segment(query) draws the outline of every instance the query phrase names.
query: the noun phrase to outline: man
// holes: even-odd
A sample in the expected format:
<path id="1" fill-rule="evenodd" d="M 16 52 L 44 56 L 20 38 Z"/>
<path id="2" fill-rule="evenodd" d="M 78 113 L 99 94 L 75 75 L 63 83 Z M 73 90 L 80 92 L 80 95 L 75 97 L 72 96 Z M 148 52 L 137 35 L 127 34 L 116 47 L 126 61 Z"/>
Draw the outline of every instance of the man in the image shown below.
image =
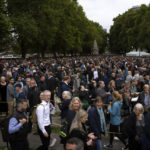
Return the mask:
<path id="1" fill-rule="evenodd" d="M 40 105 L 38 106 L 36 111 L 38 124 L 38 129 L 39 135 L 43 145 L 41 145 L 40 148 L 39 146 L 37 150 L 48 150 L 49 145 L 50 141 L 51 128 L 50 124 L 51 126 L 50 115 L 50 102 L 51 92 L 47 90 L 46 89 L 43 93 L 43 99 Z"/>
<path id="2" fill-rule="evenodd" d="M 15 97 L 14 88 L 13 84 L 14 86 L 14 78 L 11 77 L 9 80 L 9 83 L 7 87 L 7 95 L 8 109 L 8 115 L 10 116 L 11 115 L 13 111 L 14 99 Z"/>
<path id="3" fill-rule="evenodd" d="M 140 103 L 144 106 L 145 112 L 146 112 L 150 110 L 150 88 L 148 84 L 145 84 L 144 87 L 144 89 L 140 94 L 138 98 L 138 101 L 136 101 Z"/>
<path id="4" fill-rule="evenodd" d="M 8 127 L 9 137 L 9 141 L 11 148 L 11 150 L 29 150 L 28 141 L 27 142 L 28 129 L 27 116 L 25 112 L 27 108 L 27 100 L 18 100 L 16 107 L 18 108 L 16 110 L 10 119 Z"/>
<path id="5" fill-rule="evenodd" d="M 22 88 L 21 84 L 17 84 L 15 85 L 16 95 L 16 100 L 21 99 L 27 99 L 27 98 L 22 90 Z"/>
<path id="6" fill-rule="evenodd" d="M 70 87 L 69 84 L 71 80 L 69 76 L 64 76 L 64 80 L 58 89 L 58 97 L 62 98 L 62 93 L 65 91 L 73 92 L 72 91 Z"/>
<path id="7" fill-rule="evenodd" d="M 51 72 L 49 73 L 48 74 L 47 85 L 47 89 L 51 91 L 51 100 L 54 100 L 54 90 L 55 90 L 57 85 L 57 81 L 56 80 L 54 76 L 53 78 L 53 73 Z"/>
<path id="8" fill-rule="evenodd" d="M 109 93 L 111 92 L 106 92 L 104 88 L 105 86 L 105 85 L 104 81 L 99 81 L 99 86 L 96 90 L 96 96 L 100 96 L 102 99 L 104 104 L 105 104 L 107 99 L 107 95 L 111 94 Z"/>
<path id="9" fill-rule="evenodd" d="M 23 92 L 27 98 L 28 95 L 30 84 L 31 79 L 30 78 L 26 78 L 25 80 L 26 84 L 27 85 L 23 86 Z"/>
<path id="10" fill-rule="evenodd" d="M 39 85 L 38 86 L 40 91 L 43 92 L 45 90 L 47 90 L 47 86 L 45 76 L 43 75 L 41 75 Z"/>
<path id="11" fill-rule="evenodd" d="M 84 150 L 84 145 L 82 141 L 80 139 L 76 138 L 71 138 L 67 141 L 66 146 L 66 150 Z"/>

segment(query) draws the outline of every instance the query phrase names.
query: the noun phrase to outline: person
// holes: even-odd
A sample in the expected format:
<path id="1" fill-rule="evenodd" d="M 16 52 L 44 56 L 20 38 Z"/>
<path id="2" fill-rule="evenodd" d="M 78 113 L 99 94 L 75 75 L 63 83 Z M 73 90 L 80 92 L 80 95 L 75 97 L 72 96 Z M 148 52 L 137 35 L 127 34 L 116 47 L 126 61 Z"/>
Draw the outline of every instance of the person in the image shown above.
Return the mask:
<path id="1" fill-rule="evenodd" d="M 7 96 L 7 85 L 6 78 L 3 76 L 1 76 L 0 79 L 0 99 L 1 101 L 6 102 Z"/>
<path id="2" fill-rule="evenodd" d="M 22 90 L 21 86 L 22 88 L 21 84 L 17 84 L 15 85 L 16 97 L 15 96 L 16 100 L 21 99 L 27 99 L 27 98 Z"/>
<path id="3" fill-rule="evenodd" d="M 134 106 L 133 111 L 133 112 L 130 116 L 126 124 L 126 128 L 125 129 L 128 136 L 129 150 L 139 150 L 141 149 L 140 138 L 143 134 L 144 133 L 145 121 L 143 113 L 144 113 L 144 108 L 142 104 L 138 103 Z"/>
<path id="4" fill-rule="evenodd" d="M 108 105 L 108 111 L 110 114 L 110 132 L 113 132 L 110 135 L 109 144 L 105 145 L 104 144 L 104 148 L 108 148 L 112 149 L 113 147 L 114 134 L 122 141 L 125 146 L 125 150 L 127 147 L 127 145 L 123 137 L 119 134 L 115 134 L 115 133 L 119 133 L 120 122 L 121 118 L 120 115 L 121 103 L 120 101 L 122 100 L 122 96 L 120 95 L 118 91 L 114 91 L 112 95 L 113 96 L 113 100 L 112 105 Z"/>
<path id="5" fill-rule="evenodd" d="M 103 110 L 102 106 L 103 108 L 103 103 L 102 98 L 98 96 L 94 102 L 94 105 L 89 109 L 88 114 L 88 118 L 89 128 L 90 132 L 93 132 L 95 137 L 96 137 L 95 144 L 96 142 L 96 150 L 100 150 L 102 149 L 101 142 L 101 137 L 102 133 L 104 135 L 108 134 L 105 132 L 107 132 L 106 123 L 104 114 Z"/>
<path id="6" fill-rule="evenodd" d="M 14 85 L 13 87 L 14 83 L 14 78 L 11 77 L 9 80 L 9 83 L 7 87 L 7 95 L 8 109 L 8 116 L 12 115 L 13 111 L 14 101 L 15 96 L 14 89 Z"/>
<path id="7" fill-rule="evenodd" d="M 12 150 L 29 150 L 29 147 L 27 139 L 28 131 L 28 127 L 27 116 L 25 112 L 27 108 L 27 100 L 18 100 L 17 102 L 16 109 L 17 107 L 16 111 L 15 111 L 10 119 L 8 127 L 9 137 L 9 141 L 11 149 Z"/>
<path id="8" fill-rule="evenodd" d="M 74 137 L 76 137 L 82 140 L 84 144 L 84 149 L 86 150 L 90 150 L 92 149 L 91 145 L 93 145 L 93 140 L 97 139 L 96 138 L 94 135 L 94 133 L 88 133 L 87 126 L 86 128 L 86 123 L 88 119 L 88 113 L 84 110 L 82 109 L 77 112 L 75 117 L 73 121 L 72 122 L 70 129 L 69 136 L 69 138 Z"/>
<path id="9" fill-rule="evenodd" d="M 23 86 L 23 92 L 27 98 L 28 94 L 30 85 L 31 78 L 26 78 L 25 80 L 26 84 L 27 85 Z"/>
<path id="10" fill-rule="evenodd" d="M 69 139 L 68 138 L 66 145 L 66 150 L 84 150 L 84 145 L 82 141 L 79 139 L 74 137 Z"/>
<path id="11" fill-rule="evenodd" d="M 50 124 L 51 126 L 50 115 L 50 100 L 51 92 L 47 90 L 46 89 L 43 93 L 43 98 L 41 104 L 39 105 L 38 106 L 36 110 L 38 125 L 38 131 L 40 138 L 42 142 L 42 145 L 37 148 L 37 150 L 48 150 L 48 149 L 50 142 L 51 127 Z"/>
<path id="12" fill-rule="evenodd" d="M 150 89 L 149 85 L 145 84 L 144 87 L 144 91 L 142 91 L 139 95 L 137 102 L 142 104 L 144 106 L 145 112 L 149 111 L 150 107 Z"/>

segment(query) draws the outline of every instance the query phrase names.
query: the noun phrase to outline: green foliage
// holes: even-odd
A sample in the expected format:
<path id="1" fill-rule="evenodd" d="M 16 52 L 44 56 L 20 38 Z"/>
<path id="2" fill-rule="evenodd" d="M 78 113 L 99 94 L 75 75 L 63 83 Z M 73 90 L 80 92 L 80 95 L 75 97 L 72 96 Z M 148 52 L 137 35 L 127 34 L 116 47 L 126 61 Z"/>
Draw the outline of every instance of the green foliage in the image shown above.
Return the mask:
<path id="1" fill-rule="evenodd" d="M 7 15 L 7 11 L 6 9 L 4 0 L 0 0 L 0 51 L 4 51 L 4 50 L 9 48 L 10 46 L 12 36 L 11 38 L 11 31 L 10 33 L 11 28 L 11 24 L 9 20 L 9 17 Z"/>
<path id="2" fill-rule="evenodd" d="M 138 8 L 137 9 L 133 8 L 115 18 L 114 19 L 114 23 L 110 30 L 109 40 L 109 44 L 111 52 L 116 53 L 125 53 L 130 51 L 134 49 L 137 50 L 139 49 L 144 50 L 150 51 L 150 44 L 149 46 L 150 40 L 150 6 L 142 5 Z"/>

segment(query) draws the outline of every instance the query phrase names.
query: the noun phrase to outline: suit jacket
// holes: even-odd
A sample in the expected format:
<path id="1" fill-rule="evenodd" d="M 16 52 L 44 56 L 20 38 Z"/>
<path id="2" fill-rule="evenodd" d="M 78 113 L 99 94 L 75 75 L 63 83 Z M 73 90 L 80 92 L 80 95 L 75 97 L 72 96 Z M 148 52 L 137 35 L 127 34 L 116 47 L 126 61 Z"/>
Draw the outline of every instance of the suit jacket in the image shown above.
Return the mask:
<path id="1" fill-rule="evenodd" d="M 144 91 L 140 93 L 138 98 L 137 102 L 142 104 L 144 107 L 145 103 L 144 105 L 145 96 L 145 92 Z M 149 96 L 150 98 L 150 94 L 149 92 Z"/>
<path id="2" fill-rule="evenodd" d="M 52 92 L 56 89 L 57 83 L 56 79 L 54 77 L 50 77 L 49 79 L 48 77 L 47 84 L 47 89 L 51 91 Z"/>

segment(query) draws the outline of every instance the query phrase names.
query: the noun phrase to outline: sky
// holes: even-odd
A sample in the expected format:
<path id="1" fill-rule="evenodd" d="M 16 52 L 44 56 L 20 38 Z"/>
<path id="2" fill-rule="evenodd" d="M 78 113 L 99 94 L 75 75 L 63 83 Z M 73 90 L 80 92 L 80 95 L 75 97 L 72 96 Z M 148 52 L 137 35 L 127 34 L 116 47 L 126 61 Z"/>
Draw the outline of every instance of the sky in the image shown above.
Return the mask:
<path id="1" fill-rule="evenodd" d="M 140 6 L 142 4 L 146 4 L 146 5 L 150 4 L 150 0 L 78 0 L 79 4 L 83 7 L 85 13 L 88 18 L 89 19 L 99 23 L 99 24 L 103 26 L 104 29 L 108 29 L 106 30 L 109 31 L 111 25 L 113 25 L 113 18 L 118 16 L 118 15 L 123 13 L 134 6 Z"/>

